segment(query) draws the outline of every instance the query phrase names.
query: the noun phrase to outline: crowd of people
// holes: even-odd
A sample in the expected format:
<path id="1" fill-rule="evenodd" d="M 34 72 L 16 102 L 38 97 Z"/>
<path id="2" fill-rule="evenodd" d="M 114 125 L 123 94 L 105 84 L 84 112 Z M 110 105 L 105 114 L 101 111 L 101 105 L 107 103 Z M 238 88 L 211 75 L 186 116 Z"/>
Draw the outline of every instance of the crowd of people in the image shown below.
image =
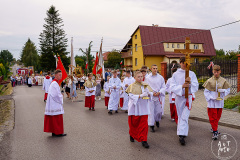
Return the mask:
<path id="1" fill-rule="evenodd" d="M 148 129 L 154 133 L 160 126 L 160 122 L 164 114 L 165 94 L 169 93 L 169 98 L 170 116 L 173 122 L 175 122 L 177 126 L 177 133 L 181 145 L 185 145 L 185 140 L 188 135 L 189 130 L 188 119 L 192 108 L 192 104 L 195 98 L 195 94 L 198 90 L 199 86 L 197 78 L 194 72 L 189 71 L 189 76 L 185 78 L 186 70 L 185 57 L 181 57 L 179 65 L 174 65 L 172 69 L 172 77 L 168 79 L 166 84 L 164 79 L 158 72 L 158 66 L 153 64 L 149 70 L 147 66 L 142 66 L 140 69 L 133 72 L 129 70 L 122 70 L 122 74 L 119 70 L 106 70 L 104 80 L 100 74 L 95 76 L 91 73 L 88 73 L 87 76 L 82 75 L 81 77 L 69 76 L 62 85 L 65 89 L 66 93 L 70 99 L 77 98 L 76 89 L 85 90 L 85 106 L 91 111 L 96 111 L 95 103 L 97 100 L 101 100 L 101 88 L 103 88 L 104 92 L 105 105 L 108 110 L 109 115 L 117 114 L 119 111 L 119 107 L 126 113 L 128 114 L 128 118 L 130 141 L 133 142 L 136 140 L 142 143 L 143 148 L 149 148 L 149 145 L 147 141 Z M 46 76 L 44 80 L 44 84 L 45 96 L 44 101 L 47 101 L 45 110 L 44 131 L 52 133 L 52 136 L 66 136 L 63 130 L 63 120 L 62 116 L 64 112 L 63 107 L 63 96 L 58 83 L 61 78 L 61 70 L 55 70 L 55 79 L 52 80 Z M 220 66 L 216 65 L 213 68 L 213 77 L 206 81 L 203 86 L 205 87 L 204 94 L 207 102 L 209 120 L 212 127 L 211 131 L 213 134 L 212 139 L 217 140 L 219 135 L 218 126 L 218 122 L 220 119 L 224 102 L 224 97 L 230 93 L 230 85 L 225 79 L 220 76 L 221 72 Z M 186 89 L 188 89 L 188 93 L 184 94 Z M 223 100 L 218 100 L 220 96 Z M 45 81 L 45 79 L 50 79 L 49 81 Z M 105 80 L 104 84 L 101 83 Z"/>

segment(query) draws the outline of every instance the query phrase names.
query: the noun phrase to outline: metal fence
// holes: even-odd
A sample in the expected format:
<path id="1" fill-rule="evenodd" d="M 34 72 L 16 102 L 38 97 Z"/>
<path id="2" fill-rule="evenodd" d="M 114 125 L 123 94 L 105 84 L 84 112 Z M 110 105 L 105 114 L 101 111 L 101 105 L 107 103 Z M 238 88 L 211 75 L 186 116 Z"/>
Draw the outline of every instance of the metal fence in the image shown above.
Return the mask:
<path id="1" fill-rule="evenodd" d="M 231 85 L 230 92 L 230 94 L 236 94 L 237 92 L 237 80 L 238 64 L 237 60 L 221 59 L 217 59 L 213 60 L 214 65 L 220 65 L 221 67 L 221 76 L 227 80 Z M 212 68 L 210 69 L 208 69 L 210 62 L 202 62 L 200 63 L 192 63 L 190 69 L 191 71 L 195 72 L 199 82 L 199 89 L 203 89 L 202 85 L 208 78 L 212 77 Z M 171 76 L 171 69 L 173 65 L 174 64 L 168 64 L 167 71 L 167 75 L 169 79 Z"/>

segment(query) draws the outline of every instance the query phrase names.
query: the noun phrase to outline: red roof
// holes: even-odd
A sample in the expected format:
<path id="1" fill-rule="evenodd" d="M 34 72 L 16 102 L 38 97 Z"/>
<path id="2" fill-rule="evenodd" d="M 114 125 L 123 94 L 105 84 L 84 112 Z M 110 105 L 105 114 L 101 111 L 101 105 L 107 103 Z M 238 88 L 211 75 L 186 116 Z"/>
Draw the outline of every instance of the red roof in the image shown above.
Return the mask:
<path id="1" fill-rule="evenodd" d="M 104 53 L 103 54 L 103 60 L 106 61 L 108 60 L 107 57 L 110 52 L 106 52 Z"/>
<path id="2" fill-rule="evenodd" d="M 210 30 L 193 29 L 177 28 L 162 27 L 150 26 L 139 26 L 133 34 L 137 31 L 138 28 L 140 29 L 141 39 L 143 47 L 143 54 L 146 55 L 169 55 L 169 58 L 170 57 L 177 54 L 175 53 L 165 52 L 164 49 L 163 42 L 178 43 L 185 43 L 185 39 L 186 37 L 190 37 L 191 43 L 199 44 L 203 44 L 204 54 L 200 53 L 193 53 L 192 56 L 215 56 L 216 54 L 214 45 Z M 151 43 L 156 43 L 156 44 L 150 45 L 147 44 L 153 44 Z M 157 43 L 155 42 L 160 42 L 162 43 Z M 148 46 L 144 46 L 144 45 L 148 45 Z"/>

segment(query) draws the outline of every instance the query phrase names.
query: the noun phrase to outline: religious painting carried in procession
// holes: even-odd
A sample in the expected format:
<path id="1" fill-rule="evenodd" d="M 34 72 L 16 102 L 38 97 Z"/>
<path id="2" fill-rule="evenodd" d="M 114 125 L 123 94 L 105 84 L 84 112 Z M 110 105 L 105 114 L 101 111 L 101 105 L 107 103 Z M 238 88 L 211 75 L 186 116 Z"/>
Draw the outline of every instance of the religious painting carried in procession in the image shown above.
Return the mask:
<path id="1" fill-rule="evenodd" d="M 78 65 L 77 66 L 74 70 L 73 73 L 78 77 L 80 77 L 83 73 L 82 67 Z"/>
<path id="2" fill-rule="evenodd" d="M 28 71 L 29 75 L 30 77 L 33 73 L 34 75 L 34 66 L 28 66 L 28 70 L 29 72 Z"/>

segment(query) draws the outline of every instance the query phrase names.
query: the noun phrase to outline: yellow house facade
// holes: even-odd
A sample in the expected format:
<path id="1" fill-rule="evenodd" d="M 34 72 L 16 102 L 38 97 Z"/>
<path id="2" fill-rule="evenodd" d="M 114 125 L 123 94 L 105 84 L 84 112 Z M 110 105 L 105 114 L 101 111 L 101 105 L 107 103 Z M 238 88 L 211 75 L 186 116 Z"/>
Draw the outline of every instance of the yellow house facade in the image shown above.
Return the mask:
<path id="1" fill-rule="evenodd" d="M 130 40 L 128 42 L 124 47 L 121 52 L 123 59 L 124 57 L 124 62 L 125 68 L 130 69 L 134 71 L 141 68 L 144 64 L 151 69 L 151 65 L 156 64 L 160 72 L 161 68 L 161 62 L 165 62 L 170 63 L 175 62 L 179 62 L 179 58 L 184 55 L 176 53 L 174 53 L 174 49 L 185 49 L 185 39 L 181 34 L 187 34 L 186 30 L 191 33 L 195 31 L 195 32 L 199 32 L 199 30 L 195 29 L 170 28 L 165 27 L 151 26 L 139 26 L 134 32 L 131 36 Z M 191 56 L 191 61 L 197 63 L 216 55 L 210 31 L 205 29 L 199 36 L 191 35 L 193 36 L 189 38 L 192 39 L 192 43 L 190 45 L 190 49 L 200 49 L 202 53 L 196 53 Z M 172 41 L 168 41 L 168 39 L 175 39 L 172 35 L 174 32 L 176 37 L 183 37 Z"/>

